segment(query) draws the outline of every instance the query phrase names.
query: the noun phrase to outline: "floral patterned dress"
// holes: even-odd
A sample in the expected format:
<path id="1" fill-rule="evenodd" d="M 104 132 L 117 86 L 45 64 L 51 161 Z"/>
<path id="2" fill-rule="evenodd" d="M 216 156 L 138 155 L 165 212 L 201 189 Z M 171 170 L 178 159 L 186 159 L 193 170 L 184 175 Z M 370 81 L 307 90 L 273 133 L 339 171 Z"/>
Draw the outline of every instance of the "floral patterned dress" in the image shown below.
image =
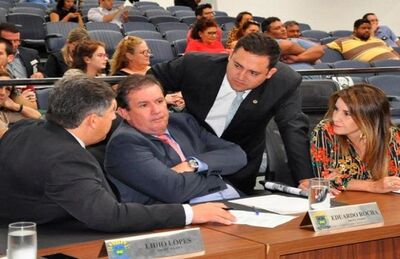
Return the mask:
<path id="1" fill-rule="evenodd" d="M 338 169 L 340 176 L 332 180 L 332 186 L 340 190 L 345 190 L 349 181 L 353 179 L 362 180 L 372 179 L 371 171 L 367 170 L 367 166 L 365 162 L 363 162 L 355 150 L 354 146 L 349 143 L 349 154 L 345 155 L 340 152 L 338 139 L 333 130 L 333 124 L 327 120 L 322 120 L 314 129 L 311 136 L 311 154 L 313 169 L 315 174 L 321 177 L 327 177 L 331 172 L 327 169 Z M 396 127 L 391 127 L 390 130 L 391 137 L 389 142 L 388 153 L 390 157 L 388 169 L 388 176 L 400 175 L 400 129 Z"/>

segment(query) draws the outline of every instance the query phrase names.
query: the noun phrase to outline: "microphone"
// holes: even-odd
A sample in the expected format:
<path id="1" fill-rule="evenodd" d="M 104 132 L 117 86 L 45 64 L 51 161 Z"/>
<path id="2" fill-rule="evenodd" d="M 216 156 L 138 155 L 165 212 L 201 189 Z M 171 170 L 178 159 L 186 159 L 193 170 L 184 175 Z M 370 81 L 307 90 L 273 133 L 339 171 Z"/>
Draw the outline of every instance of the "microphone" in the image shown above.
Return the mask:
<path id="1" fill-rule="evenodd" d="M 292 187 L 287 185 L 270 182 L 266 181 L 264 185 L 266 189 L 273 190 L 277 190 L 283 192 L 300 196 L 308 197 L 308 192 L 303 190 L 299 188 Z"/>

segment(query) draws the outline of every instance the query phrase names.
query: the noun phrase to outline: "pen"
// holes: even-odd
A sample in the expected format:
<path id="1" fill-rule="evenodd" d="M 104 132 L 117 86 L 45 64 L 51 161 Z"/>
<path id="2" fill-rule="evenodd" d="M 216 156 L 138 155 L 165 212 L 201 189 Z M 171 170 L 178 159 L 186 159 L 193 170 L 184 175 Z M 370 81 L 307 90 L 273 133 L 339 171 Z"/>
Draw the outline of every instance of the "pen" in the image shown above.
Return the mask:
<path id="1" fill-rule="evenodd" d="M 259 215 L 259 210 L 254 206 L 252 207 L 254 211 L 257 216 Z"/>
<path id="2" fill-rule="evenodd" d="M 234 210 L 234 208 L 230 207 L 226 207 L 222 209 L 226 210 Z"/>

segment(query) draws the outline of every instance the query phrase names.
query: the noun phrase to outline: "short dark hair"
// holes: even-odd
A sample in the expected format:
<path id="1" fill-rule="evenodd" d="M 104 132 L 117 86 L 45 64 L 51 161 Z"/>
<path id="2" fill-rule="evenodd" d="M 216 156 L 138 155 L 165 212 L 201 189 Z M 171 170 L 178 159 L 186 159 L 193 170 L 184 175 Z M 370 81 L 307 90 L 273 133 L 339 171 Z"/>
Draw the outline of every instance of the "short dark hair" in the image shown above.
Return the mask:
<path id="1" fill-rule="evenodd" d="M 162 92 L 164 92 L 160 82 L 153 76 L 152 75 L 148 75 L 132 74 L 121 81 L 118 85 L 117 91 L 117 95 L 116 99 L 118 107 L 123 108 L 127 110 L 130 110 L 128 98 L 127 97 L 131 91 L 138 90 L 151 85 L 155 85 L 159 86 Z"/>
<path id="2" fill-rule="evenodd" d="M 217 23 L 213 20 L 209 20 L 205 18 L 201 18 L 203 19 L 200 19 L 195 22 L 193 27 L 191 31 L 191 38 L 199 40 L 200 38 L 199 32 L 203 32 L 205 30 L 210 27 L 218 27 Z"/>
<path id="3" fill-rule="evenodd" d="M 238 52 L 236 51 L 242 48 L 246 51 L 256 55 L 263 56 L 269 56 L 269 69 L 273 68 L 279 60 L 280 54 L 280 48 L 276 40 L 262 33 L 251 33 L 239 39 L 232 53 Z"/>
<path id="4" fill-rule="evenodd" d="M 203 10 L 208 8 L 212 9 L 212 5 L 208 3 L 204 4 L 202 4 L 198 5 L 196 9 L 195 10 L 195 14 L 196 18 L 198 16 L 202 16 L 203 14 Z"/>
<path id="5" fill-rule="evenodd" d="M 375 13 L 373 13 L 369 12 L 371 13 L 367 13 L 362 16 L 362 19 L 368 19 L 366 18 L 370 15 L 375 15 Z"/>
<path id="6" fill-rule="evenodd" d="M 57 0 L 57 2 L 56 9 L 58 10 L 62 10 L 64 6 L 65 2 L 65 0 Z M 76 8 L 73 6 L 67 11 L 72 12 L 76 12 Z"/>
<path id="7" fill-rule="evenodd" d="M 289 21 L 286 21 L 284 24 L 285 28 L 289 27 L 290 26 L 297 25 L 295 26 L 300 26 L 298 22 L 293 20 Z"/>
<path id="8" fill-rule="evenodd" d="M 8 40 L 1 37 L 0 38 L 0 45 L 1 43 L 5 44 L 5 50 L 7 55 L 9 55 L 14 54 L 13 49 L 12 43 Z"/>
<path id="9" fill-rule="evenodd" d="M 18 27 L 14 24 L 10 23 L 0 23 L 0 34 L 1 36 L 1 32 L 4 31 L 15 33 L 20 33 L 20 31 Z"/>
<path id="10" fill-rule="evenodd" d="M 68 129 L 76 128 L 80 125 L 87 115 L 91 113 L 95 113 L 102 116 L 111 105 L 115 97 L 115 95 L 110 86 L 110 85 L 99 79 L 91 79 L 85 76 L 71 76 L 59 80 L 49 95 L 49 103 L 46 115 L 46 119 Z"/>
<path id="11" fill-rule="evenodd" d="M 357 19 L 354 23 L 354 24 L 353 28 L 356 29 L 358 29 L 362 24 L 366 23 L 370 24 L 370 21 L 366 19 Z"/>
<path id="12" fill-rule="evenodd" d="M 270 26 L 273 22 L 280 21 L 282 21 L 277 17 L 269 17 L 265 19 L 264 20 L 261 25 L 262 32 L 268 32 L 270 28 Z"/>
<path id="13" fill-rule="evenodd" d="M 242 11 L 244 12 L 240 12 L 236 17 L 235 22 L 235 26 L 238 27 L 240 26 L 240 23 L 244 15 L 251 15 L 252 17 L 252 13 L 251 13 L 247 11 Z"/>

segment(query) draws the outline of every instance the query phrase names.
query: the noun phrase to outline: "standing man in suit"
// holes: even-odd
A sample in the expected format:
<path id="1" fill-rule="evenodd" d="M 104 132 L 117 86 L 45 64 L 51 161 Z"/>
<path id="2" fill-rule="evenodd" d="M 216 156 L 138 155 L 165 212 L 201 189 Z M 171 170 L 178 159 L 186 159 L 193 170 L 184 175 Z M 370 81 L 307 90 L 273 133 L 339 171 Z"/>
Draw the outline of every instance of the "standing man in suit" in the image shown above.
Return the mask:
<path id="1" fill-rule="evenodd" d="M 14 55 L 14 58 L 12 62 L 8 64 L 8 70 L 14 78 L 44 78 L 44 74 L 42 68 L 40 64 L 40 59 L 39 54 L 37 50 L 19 46 L 21 45 L 20 32 L 18 28 L 14 24 L 6 23 L 0 23 L 0 37 L 6 39 L 12 43 Z"/>
<path id="2" fill-rule="evenodd" d="M 77 76 L 61 80 L 49 96 L 49 107 L 46 115 L 47 121 L 22 121 L 15 124 L 5 135 L 0 144 L 0 222 L 5 223 L 17 221 L 33 221 L 40 224 L 74 218 L 93 229 L 112 232 L 123 231 L 145 231 L 157 228 L 178 227 L 187 224 L 212 221 L 229 224 L 235 219 L 229 212 L 223 209 L 225 204 L 205 204 L 194 206 L 176 204 L 147 206 L 131 203 L 120 203 L 114 195 L 96 159 L 86 150 L 86 146 L 96 143 L 104 139 L 115 116 L 116 102 L 110 86 L 98 80 Z"/>
<path id="3" fill-rule="evenodd" d="M 280 51 L 277 42 L 273 39 L 260 33 L 252 33 L 240 39 L 229 57 L 225 55 L 189 54 L 169 62 L 157 64 L 152 67 L 152 73 L 156 76 L 167 91 L 181 91 L 185 100 L 187 111 L 193 115 L 201 125 L 216 135 L 224 139 L 238 144 L 247 154 L 248 164 L 243 169 L 227 178 L 235 187 L 246 193 L 252 193 L 265 146 L 265 129 L 271 118 L 275 118 L 284 142 L 292 175 L 294 179 L 305 184 L 302 180 L 313 176 L 309 154 L 308 119 L 301 111 L 301 100 L 300 93 L 298 88 L 301 82 L 301 76 L 286 65 L 278 62 Z M 238 106 L 239 98 L 243 101 Z"/>
<path id="4" fill-rule="evenodd" d="M 246 165 L 246 156 L 239 146 L 219 138 L 209 132 L 199 125 L 191 115 L 186 113 L 169 113 L 161 85 L 157 80 L 150 76 L 132 75 L 120 83 L 117 96 L 118 112 L 124 121 L 114 132 L 107 146 L 105 165 L 106 170 L 111 180 L 119 190 L 121 202 L 134 202 L 149 204 L 157 202 L 174 203 L 197 202 L 237 198 L 241 196 L 232 186 L 225 183 L 220 176 L 233 174 Z"/>

